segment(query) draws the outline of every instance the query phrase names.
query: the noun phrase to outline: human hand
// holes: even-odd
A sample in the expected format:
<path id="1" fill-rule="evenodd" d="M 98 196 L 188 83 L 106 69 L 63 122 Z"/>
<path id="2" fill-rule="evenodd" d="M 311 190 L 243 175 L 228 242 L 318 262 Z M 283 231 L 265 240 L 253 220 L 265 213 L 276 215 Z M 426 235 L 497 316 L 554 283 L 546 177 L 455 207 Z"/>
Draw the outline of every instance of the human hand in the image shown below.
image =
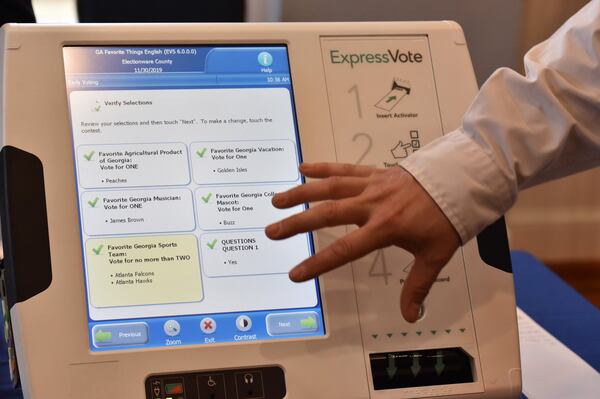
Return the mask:
<path id="1" fill-rule="evenodd" d="M 300 213 L 266 227 L 266 235 L 273 240 L 285 239 L 297 234 L 333 226 L 355 224 L 359 228 L 338 239 L 326 248 L 302 262 L 290 271 L 290 278 L 295 282 L 305 281 L 364 256 L 377 249 L 395 245 L 412 253 L 415 257 L 415 262 L 404 284 L 400 300 L 403 317 L 411 323 L 418 319 L 421 305 L 438 275 L 460 245 L 460 237 L 439 207 L 415 179 L 402 168 L 382 169 L 347 164 L 327 163 L 305 163 L 300 166 L 300 172 L 307 177 L 320 179 L 275 195 L 271 201 L 276 208 L 287 208 L 308 202 L 325 201 Z"/>

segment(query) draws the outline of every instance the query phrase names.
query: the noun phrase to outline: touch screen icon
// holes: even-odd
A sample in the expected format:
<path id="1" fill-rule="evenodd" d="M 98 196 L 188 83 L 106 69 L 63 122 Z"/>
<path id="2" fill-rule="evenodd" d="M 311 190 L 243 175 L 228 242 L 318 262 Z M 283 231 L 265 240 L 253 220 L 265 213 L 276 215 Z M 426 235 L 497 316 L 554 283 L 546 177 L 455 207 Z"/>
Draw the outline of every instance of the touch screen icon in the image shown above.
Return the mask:
<path id="1" fill-rule="evenodd" d="M 317 321 L 315 317 L 311 315 L 309 315 L 309 316 L 305 318 L 300 320 L 300 325 L 302 329 L 306 329 L 313 330 L 317 328 Z"/>
<path id="2" fill-rule="evenodd" d="M 252 327 L 252 321 L 249 317 L 245 315 L 240 315 L 236 320 L 236 325 L 238 329 L 239 330 L 244 332 L 249 331 Z"/>
<path id="3" fill-rule="evenodd" d="M 202 319 L 200 323 L 200 328 L 203 333 L 207 334 L 211 334 L 215 332 L 216 330 L 217 325 L 214 319 L 208 317 L 203 319 Z"/>
<path id="4" fill-rule="evenodd" d="M 164 325 L 164 333 L 171 337 L 179 335 L 181 330 L 180 324 L 175 320 L 168 320 Z"/>
<path id="5" fill-rule="evenodd" d="M 113 337 L 112 332 L 103 331 L 99 329 L 94 336 L 97 343 L 105 343 L 111 342 Z"/>
<path id="6" fill-rule="evenodd" d="M 273 61 L 273 57 L 272 56 L 269 52 L 264 52 L 264 51 L 258 54 L 258 61 L 260 65 L 264 67 L 268 67 L 272 65 Z"/>
<path id="7" fill-rule="evenodd" d="M 412 153 L 418 151 L 421 147 L 420 139 L 418 130 L 410 130 L 410 139 L 406 143 L 400 140 L 396 146 L 390 150 L 392 155 L 395 159 L 402 159 L 408 157 Z"/>

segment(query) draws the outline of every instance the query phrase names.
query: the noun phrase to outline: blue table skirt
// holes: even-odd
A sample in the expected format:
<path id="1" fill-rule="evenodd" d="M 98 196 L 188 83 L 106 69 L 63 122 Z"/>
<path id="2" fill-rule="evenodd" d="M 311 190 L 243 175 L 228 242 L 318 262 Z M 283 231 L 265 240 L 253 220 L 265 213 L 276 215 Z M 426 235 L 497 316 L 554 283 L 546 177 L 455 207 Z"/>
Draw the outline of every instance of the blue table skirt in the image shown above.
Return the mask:
<path id="1" fill-rule="evenodd" d="M 600 372 L 600 311 L 560 278 L 535 258 L 527 253 L 514 251 L 512 255 L 515 278 L 515 287 L 518 306 L 533 318 L 534 320 Z"/>
<path id="2" fill-rule="evenodd" d="M 527 253 L 514 251 L 512 256 L 515 279 L 516 296 L 518 305 L 538 323 L 589 363 L 593 367 L 600 372 L 600 311 L 535 258 Z M 2 330 L 0 336 L 0 399 L 22 399 L 21 391 L 12 389 L 10 384 L 5 343 Z"/>

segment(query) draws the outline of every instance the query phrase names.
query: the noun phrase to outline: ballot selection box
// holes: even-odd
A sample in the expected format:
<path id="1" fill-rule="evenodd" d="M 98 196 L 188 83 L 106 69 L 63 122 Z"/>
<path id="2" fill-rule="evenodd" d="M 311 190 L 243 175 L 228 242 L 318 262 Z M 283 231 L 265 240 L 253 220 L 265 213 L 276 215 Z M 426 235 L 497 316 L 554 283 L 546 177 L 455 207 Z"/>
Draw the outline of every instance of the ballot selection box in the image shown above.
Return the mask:
<path id="1" fill-rule="evenodd" d="M 163 236 L 153 236 L 97 238 L 87 240 L 85 244 L 85 255 L 87 260 L 90 301 L 96 307 L 117 307 L 137 305 L 195 302 L 201 301 L 203 297 L 203 290 L 201 278 L 201 271 L 196 237 L 192 235 L 165 235 Z"/>
<path id="2" fill-rule="evenodd" d="M 274 241 L 267 238 L 263 230 L 254 231 L 207 233 L 200 236 L 200 242 L 204 273 L 210 277 L 244 276 L 268 274 L 279 274 L 288 273 L 290 269 L 306 258 L 306 254 L 310 249 L 308 237 L 305 233 L 284 240 Z"/>
<path id="3" fill-rule="evenodd" d="M 192 162 L 194 181 L 198 184 L 215 184 L 265 182 L 292 182 L 298 180 L 299 176 L 295 142 L 288 140 L 258 140 L 254 141 L 195 142 L 191 144 Z"/>
<path id="4" fill-rule="evenodd" d="M 89 236 L 120 234 L 155 233 L 190 231 L 195 230 L 194 211 L 192 192 L 188 189 L 154 189 L 152 190 L 103 191 L 87 191 L 82 194 L 81 202 L 82 206 L 84 230 Z"/>
<path id="5" fill-rule="evenodd" d="M 198 226 L 203 230 L 237 229 L 244 228 L 260 228 L 281 219 L 302 211 L 304 207 L 300 206 L 288 209 L 277 209 L 271 204 L 272 197 L 277 193 L 291 189 L 294 185 L 255 185 L 249 186 L 202 187 L 196 190 L 195 195 L 196 206 L 198 217 Z"/>
<path id="6" fill-rule="evenodd" d="M 103 188 L 186 185 L 190 180 L 187 151 L 185 144 L 181 143 L 154 143 L 152 144 L 116 144 L 82 145 L 77 148 L 77 165 L 79 181 L 83 188 Z"/>

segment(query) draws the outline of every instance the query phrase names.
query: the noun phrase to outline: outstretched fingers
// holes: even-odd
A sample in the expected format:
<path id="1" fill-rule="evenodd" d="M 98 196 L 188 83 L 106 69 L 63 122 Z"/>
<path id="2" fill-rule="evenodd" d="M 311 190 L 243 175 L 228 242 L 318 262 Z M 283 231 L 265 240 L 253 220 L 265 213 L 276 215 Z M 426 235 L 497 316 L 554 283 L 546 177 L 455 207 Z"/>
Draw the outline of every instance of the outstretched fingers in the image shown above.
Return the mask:
<path id="1" fill-rule="evenodd" d="M 375 170 L 374 168 L 368 166 L 351 164 L 322 162 L 320 163 L 304 163 L 300 165 L 299 169 L 301 173 L 307 177 L 316 178 L 324 178 L 334 176 L 344 176 L 367 177 L 371 175 Z"/>
<path id="2" fill-rule="evenodd" d="M 290 271 L 290 276 L 291 280 L 298 282 L 309 280 L 366 255 L 371 252 L 377 249 L 381 246 L 382 240 L 375 229 L 366 225 L 336 240 L 330 245 L 313 256 L 305 260 Z"/>
<path id="3" fill-rule="evenodd" d="M 359 194 L 364 190 L 368 183 L 366 179 L 359 177 L 343 177 L 335 176 L 320 180 L 297 186 L 287 191 L 275 195 L 272 199 L 273 205 L 278 208 L 289 208 L 303 203 L 339 199 L 355 196 Z"/>
<path id="4" fill-rule="evenodd" d="M 343 199 L 341 200 L 325 202 L 318 205 L 305 211 L 289 217 L 266 227 L 265 232 L 268 237 L 272 239 L 284 239 L 297 234 L 320 229 L 320 228 L 350 224 L 361 224 L 366 219 L 367 215 L 366 207 L 354 199 Z"/>

